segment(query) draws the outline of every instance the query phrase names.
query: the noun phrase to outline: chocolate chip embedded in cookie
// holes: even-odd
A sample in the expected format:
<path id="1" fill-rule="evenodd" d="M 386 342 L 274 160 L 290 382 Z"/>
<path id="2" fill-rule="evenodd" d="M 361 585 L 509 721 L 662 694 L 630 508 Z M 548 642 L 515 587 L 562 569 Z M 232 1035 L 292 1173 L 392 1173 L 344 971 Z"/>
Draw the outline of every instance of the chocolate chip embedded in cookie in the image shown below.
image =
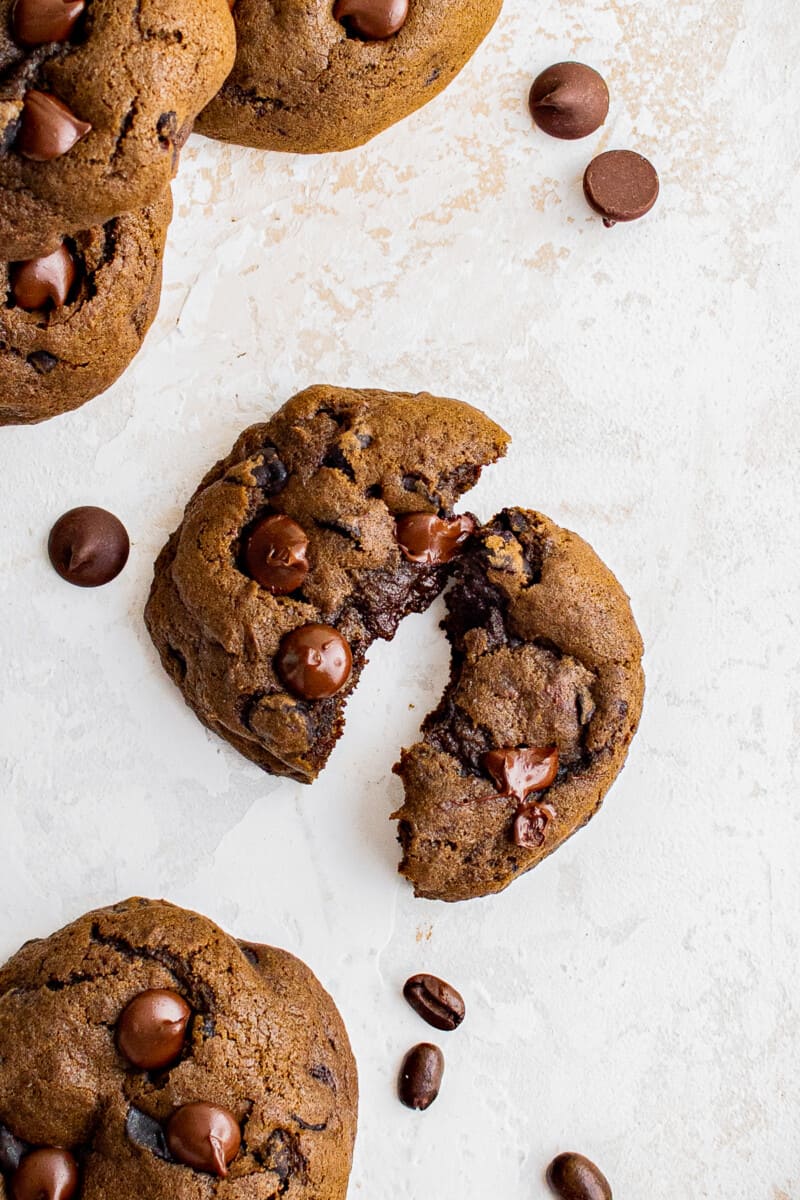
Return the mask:
<path id="1" fill-rule="evenodd" d="M 0 293 L 6 300 L 0 307 L 0 425 L 36 423 L 80 406 L 109 387 L 129 364 L 138 351 L 156 313 L 160 298 L 162 257 L 171 208 L 171 197 L 167 191 L 157 204 L 141 212 L 128 214 L 61 242 L 52 253 L 35 259 L 0 265 Z"/>
<path id="2" fill-rule="evenodd" d="M 392 638 L 402 617 L 425 609 L 442 590 L 475 520 L 453 517 L 453 505 L 478 480 L 482 467 L 504 454 L 508 436 L 483 414 L 463 403 L 431 396 L 316 387 L 299 394 L 265 423 L 245 431 L 228 457 L 211 471 L 187 506 L 182 524 L 159 556 L 145 617 L 163 664 L 201 721 L 266 770 L 310 783 L 324 765 L 344 726 L 344 703 L 357 682 L 373 640 Z M 422 531 L 410 530 L 411 518 L 421 518 Z"/>
<path id="3" fill-rule="evenodd" d="M 50 254 L 65 237 L 158 202 L 175 172 L 180 151 L 197 114 L 218 89 L 234 61 L 235 31 L 227 0 L 174 0 L 168 5 L 143 0 L 0 0 L 0 261 L 22 261 Z"/>
<path id="4" fill-rule="evenodd" d="M 401 870 L 422 897 L 455 901 L 497 892 L 537 864 L 593 816 L 622 767 L 639 719 L 643 700 L 642 645 L 626 595 L 613 575 L 585 542 L 538 513 L 509 508 L 474 533 L 456 564 L 456 583 L 446 596 L 448 615 L 445 626 L 453 648 L 453 676 L 439 707 L 424 722 L 422 740 L 404 752 L 395 770 L 403 780 L 406 800 L 395 816 L 403 852 Z"/>
<path id="5" fill-rule="evenodd" d="M 278 6 L 240 0 L 233 9 L 238 35 L 237 63 L 219 93 L 199 117 L 196 128 L 210 137 L 259 148 L 306 153 L 321 153 L 357 147 L 430 101 L 454 79 L 492 28 L 503 0 L 285 0 Z"/>
<path id="6" fill-rule="evenodd" d="M 162 902 L 137 899 L 90 913 L 52 936 L 27 943 L 0 971 L 0 1197 L 19 1200 L 189 1200 L 215 1193 L 236 1200 L 272 1200 L 277 1196 L 345 1200 L 357 1120 L 357 1073 L 344 1027 L 332 1000 L 304 964 L 281 950 L 237 942 L 204 917 Z"/>

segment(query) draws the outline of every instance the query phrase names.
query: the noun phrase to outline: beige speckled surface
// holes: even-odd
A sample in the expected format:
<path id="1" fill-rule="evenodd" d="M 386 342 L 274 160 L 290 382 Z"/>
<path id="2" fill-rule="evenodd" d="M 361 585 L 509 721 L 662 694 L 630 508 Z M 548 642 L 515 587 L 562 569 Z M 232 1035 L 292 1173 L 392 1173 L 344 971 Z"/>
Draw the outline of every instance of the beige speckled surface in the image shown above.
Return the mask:
<path id="1" fill-rule="evenodd" d="M 307 959 L 343 1008 L 360 1062 L 364 1101 L 351 1198 L 546 1200 L 541 1171 L 555 1151 L 575 1147 L 602 1163 L 618 1200 L 798 1200 L 800 1196 L 800 1003 L 797 985 L 800 695 L 797 280 L 800 275 L 800 23 L 791 1 L 510 0 L 491 40 L 445 96 L 365 149 L 339 158 L 287 159 L 191 140 L 179 177 L 162 312 L 139 360 L 107 396 L 42 428 L 2 430 L 0 791 L 3 805 L 0 954 L 91 907 L 139 891 L 200 908 L 242 936 L 283 945 Z M 484 517 L 509 502 L 538 508 L 587 537 L 628 588 L 647 646 L 648 704 L 627 768 L 592 825 L 503 897 L 453 908 L 416 901 L 398 878 L 390 814 L 401 793 L 390 767 L 445 681 L 447 656 L 432 615 L 411 619 L 393 646 L 376 647 L 331 767 L 312 790 L 269 780 L 203 731 L 160 670 L 140 618 L 153 558 L 199 477 L 244 426 L 314 380 L 438 391 L 482 405 L 515 435 L 515 448 L 471 496 Z M 405 975 L 426 968 L 445 974 L 467 995 L 469 1017 L 457 1034 L 442 1036 L 448 1063 L 441 1100 L 423 1117 L 403 1110 L 393 1097 L 393 1076 L 406 1048 L 428 1032 L 398 996 Z M 134 543 L 128 570 L 105 591 L 73 591 L 50 571 L 43 553 L 49 524 L 64 509 L 81 502 L 106 504 L 126 520 Z M 579 55 L 606 73 L 613 91 L 609 125 L 584 143 L 552 143 L 529 126 L 526 85 L 548 62 Z M 650 155 L 663 175 L 660 204 L 641 224 L 609 231 L 584 208 L 579 177 L 594 150 L 626 145 Z"/>

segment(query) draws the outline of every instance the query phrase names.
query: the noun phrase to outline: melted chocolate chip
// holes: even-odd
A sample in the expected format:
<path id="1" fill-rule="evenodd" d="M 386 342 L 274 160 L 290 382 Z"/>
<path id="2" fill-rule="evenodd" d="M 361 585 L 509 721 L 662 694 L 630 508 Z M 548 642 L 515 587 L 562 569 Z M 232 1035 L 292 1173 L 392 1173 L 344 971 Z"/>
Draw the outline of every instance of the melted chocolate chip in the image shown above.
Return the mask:
<path id="1" fill-rule="evenodd" d="M 15 40 L 20 44 L 29 47 L 57 42 L 63 42 L 68 39 L 85 8 L 85 0 L 15 0 L 12 16 L 12 29 Z"/>
<path id="2" fill-rule="evenodd" d="M 301 526 L 285 515 L 275 513 L 260 520 L 248 535 L 243 552 L 243 562 L 247 574 L 261 586 L 274 595 L 288 595 L 301 586 L 309 570 L 307 555 L 308 540 Z"/>
<path id="3" fill-rule="evenodd" d="M 399 518 L 396 523 L 396 539 L 405 558 L 412 562 L 429 565 L 436 565 L 450 562 L 456 555 L 459 548 L 474 531 L 477 525 L 473 517 L 466 515 L 449 519 L 440 518 L 434 514 L 416 513 Z"/>
<path id="4" fill-rule="evenodd" d="M 117 1025 L 116 1037 L 119 1051 L 129 1062 L 143 1070 L 157 1070 L 167 1067 L 179 1058 L 184 1045 L 187 1026 L 191 1015 L 191 1009 L 182 996 L 173 991 L 164 989 L 150 989 L 133 998 L 123 1011 Z"/>
<path id="5" fill-rule="evenodd" d="M 545 843 L 548 824 L 557 816 L 555 810 L 551 805 L 543 803 L 527 803 L 520 806 L 515 816 L 513 830 L 513 839 L 516 845 L 524 849 L 538 849 Z"/>
<path id="6" fill-rule="evenodd" d="M 499 796 L 512 797 L 522 802 L 531 792 L 544 790 L 554 782 L 558 769 L 559 757 L 557 748 L 523 748 L 517 749 L 513 747 L 489 751 L 482 756 L 482 764 L 496 782 Z"/>
<path id="7" fill-rule="evenodd" d="M 46 162 L 62 156 L 69 152 L 75 144 L 92 130 L 91 124 L 80 120 L 67 106 L 51 94 L 32 89 L 25 94 L 20 130 L 15 146 L 23 156 L 33 161 Z"/>
<path id="8" fill-rule="evenodd" d="M 409 0 L 336 0 L 333 11 L 334 18 L 344 24 L 349 33 L 364 40 L 383 40 L 393 36 L 405 25 L 409 11 Z"/>
<path id="9" fill-rule="evenodd" d="M 55 308 L 61 308 L 65 305 L 78 273 L 74 260 L 64 243 L 49 255 L 16 264 L 11 271 L 11 293 L 16 304 L 27 311 L 43 310 L 49 305 Z"/>
<path id="10" fill-rule="evenodd" d="M 283 637 L 276 659 L 276 667 L 286 687 L 295 695 L 301 698 L 313 700 L 334 696 L 345 685 L 350 676 L 352 668 L 352 655 L 349 644 L 336 629 L 328 625 L 312 623 L 293 630 Z"/>
<path id="11" fill-rule="evenodd" d="M 221 1107 L 198 1101 L 179 1108 L 170 1118 L 167 1128 L 167 1143 L 171 1152 L 178 1161 L 196 1169 L 225 1178 L 228 1173 L 228 1167 L 238 1152 L 241 1144 L 241 1133 L 239 1125 L 232 1113 Z"/>

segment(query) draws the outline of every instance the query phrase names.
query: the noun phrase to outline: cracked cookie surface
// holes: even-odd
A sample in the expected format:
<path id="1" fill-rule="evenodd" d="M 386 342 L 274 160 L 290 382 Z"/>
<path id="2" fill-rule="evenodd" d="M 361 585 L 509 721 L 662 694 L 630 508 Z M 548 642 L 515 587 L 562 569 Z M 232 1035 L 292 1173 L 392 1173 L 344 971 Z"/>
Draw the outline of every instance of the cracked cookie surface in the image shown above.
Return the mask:
<path id="1" fill-rule="evenodd" d="M 304 153 L 322 153 L 356 147 L 429 102 L 452 81 L 490 31 L 500 11 L 503 0 L 411 0 L 403 26 L 389 37 L 373 38 L 358 35 L 347 18 L 336 20 L 334 0 L 284 0 L 279 4 L 264 5 L 260 0 L 236 0 L 234 10 L 238 39 L 236 65 L 220 91 L 198 119 L 197 131 L 223 140 L 259 148 Z"/>
<path id="2" fill-rule="evenodd" d="M 406 800 L 395 816 L 404 856 L 400 868 L 420 897 L 456 901 L 498 892 L 536 865 L 593 816 L 622 767 L 641 714 L 644 688 L 641 639 L 627 598 L 618 581 L 585 541 L 538 513 L 512 507 L 475 532 L 458 561 L 456 582 L 446 597 L 448 613 L 444 626 L 453 647 L 452 676 L 440 705 L 424 722 L 422 740 L 404 751 L 396 770 L 403 780 Z"/>
<path id="3" fill-rule="evenodd" d="M 0 1197 L 10 1199 L 15 1171 L 36 1148 L 57 1147 L 71 1155 L 80 1174 L 76 1200 L 205 1200 L 212 1195 L 223 1200 L 342 1200 L 346 1193 L 357 1120 L 357 1073 L 345 1029 L 333 1002 L 306 966 L 285 951 L 238 942 L 205 918 L 163 902 L 137 899 L 90 913 L 48 938 L 28 943 L 0 970 Z M 165 1069 L 143 1070 L 134 1066 L 118 1049 L 120 1018 L 129 1003 L 151 989 L 166 989 L 182 998 L 190 1013 L 180 1057 Z M 224 1179 L 176 1160 L 164 1131 L 176 1111 L 200 1103 L 223 1107 L 241 1131 L 241 1147 L 229 1163 Z"/>
<path id="4" fill-rule="evenodd" d="M 211 470 L 187 506 L 182 523 L 159 555 L 145 618 L 162 663 L 202 722 L 267 771 L 310 783 L 324 765 L 344 726 L 344 702 L 358 680 L 370 645 L 377 637 L 390 641 L 405 614 L 425 610 L 445 586 L 452 564 L 409 559 L 398 542 L 397 521 L 410 514 L 435 514 L 446 524 L 460 495 L 476 483 L 482 468 L 504 454 L 509 437 L 493 422 L 468 404 L 437 397 L 317 386 L 295 396 L 265 424 L 253 426 L 240 437 L 229 456 Z M 296 694 L 285 682 L 303 675 L 296 658 L 290 671 L 284 658 L 282 675 L 276 661 L 294 631 L 323 626 L 345 642 L 352 661 L 343 653 L 333 672 L 345 680 L 334 693 L 316 698 Z M 307 541 L 305 559 L 292 562 L 292 592 L 274 595 L 246 572 L 251 535 L 278 513 Z"/>
<path id="5" fill-rule="evenodd" d="M 70 29 L 57 31 L 60 39 L 36 45 L 23 45 L 15 0 L 0 0 L 0 260 L 13 261 L 32 258 L 53 250 L 62 236 L 103 224 L 115 216 L 156 203 L 174 175 L 180 151 L 197 114 L 218 89 L 234 62 L 235 34 L 227 0 L 89 0 L 75 5 L 77 16 Z"/>
<path id="6" fill-rule="evenodd" d="M 76 408 L 106 390 L 121 375 L 139 350 L 159 307 L 164 244 L 173 206 L 169 189 L 156 204 L 140 212 L 127 214 L 65 240 L 66 249 L 76 274 L 62 306 L 27 310 L 14 302 L 13 283 L 16 267 L 0 263 L 0 290 L 7 300 L 0 310 L 0 425 L 35 423 Z"/>

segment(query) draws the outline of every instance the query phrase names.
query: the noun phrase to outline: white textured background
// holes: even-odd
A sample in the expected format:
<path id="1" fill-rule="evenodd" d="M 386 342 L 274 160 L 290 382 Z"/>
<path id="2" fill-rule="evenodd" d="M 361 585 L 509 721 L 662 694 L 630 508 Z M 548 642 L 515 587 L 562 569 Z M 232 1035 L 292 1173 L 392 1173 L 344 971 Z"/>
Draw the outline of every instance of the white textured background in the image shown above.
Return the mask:
<path id="1" fill-rule="evenodd" d="M 446 96 L 358 153 L 303 161 L 191 140 L 178 182 L 161 315 L 138 361 L 110 394 L 40 428 L 2 430 L 0 806 L 0 955 L 93 907 L 139 891 L 198 907 L 241 936 L 283 944 L 309 961 L 342 1005 L 359 1060 L 364 1101 L 351 1199 L 544 1200 L 543 1168 L 557 1150 L 578 1148 L 604 1165 L 618 1200 L 798 1200 L 800 1193 L 799 783 L 798 282 L 800 275 L 800 23 L 795 0 L 510 0 L 491 39 Z M 394 873 L 397 855 L 388 815 L 400 797 L 390 766 L 443 686 L 447 660 L 434 613 L 409 620 L 393 646 L 377 646 L 330 767 L 312 790 L 266 777 L 200 728 L 160 670 L 140 619 L 154 557 L 199 477 L 246 425 L 313 381 L 439 391 L 481 405 L 514 434 L 515 446 L 469 501 L 485 517 L 507 502 L 536 506 L 587 536 L 629 589 L 647 646 L 648 705 L 628 766 L 594 824 L 501 898 L 451 907 L 416 901 Z M 398 997 L 405 976 L 426 967 L 451 978 L 468 996 L 468 1022 L 443 1040 L 448 1068 L 440 1102 L 422 1117 L 400 1108 L 392 1089 L 402 1052 L 430 1032 Z M 52 520 L 76 503 L 105 504 L 124 518 L 134 540 L 130 565 L 117 582 L 94 593 L 68 587 L 50 570 L 43 547 Z M 530 79 L 548 63 L 575 56 L 598 67 L 610 82 L 613 108 L 605 130 L 581 143 L 558 143 L 531 129 L 524 102 Z M 607 231 L 584 207 L 579 178 L 594 151 L 630 145 L 653 158 L 664 181 L 658 209 L 640 224 Z"/>

